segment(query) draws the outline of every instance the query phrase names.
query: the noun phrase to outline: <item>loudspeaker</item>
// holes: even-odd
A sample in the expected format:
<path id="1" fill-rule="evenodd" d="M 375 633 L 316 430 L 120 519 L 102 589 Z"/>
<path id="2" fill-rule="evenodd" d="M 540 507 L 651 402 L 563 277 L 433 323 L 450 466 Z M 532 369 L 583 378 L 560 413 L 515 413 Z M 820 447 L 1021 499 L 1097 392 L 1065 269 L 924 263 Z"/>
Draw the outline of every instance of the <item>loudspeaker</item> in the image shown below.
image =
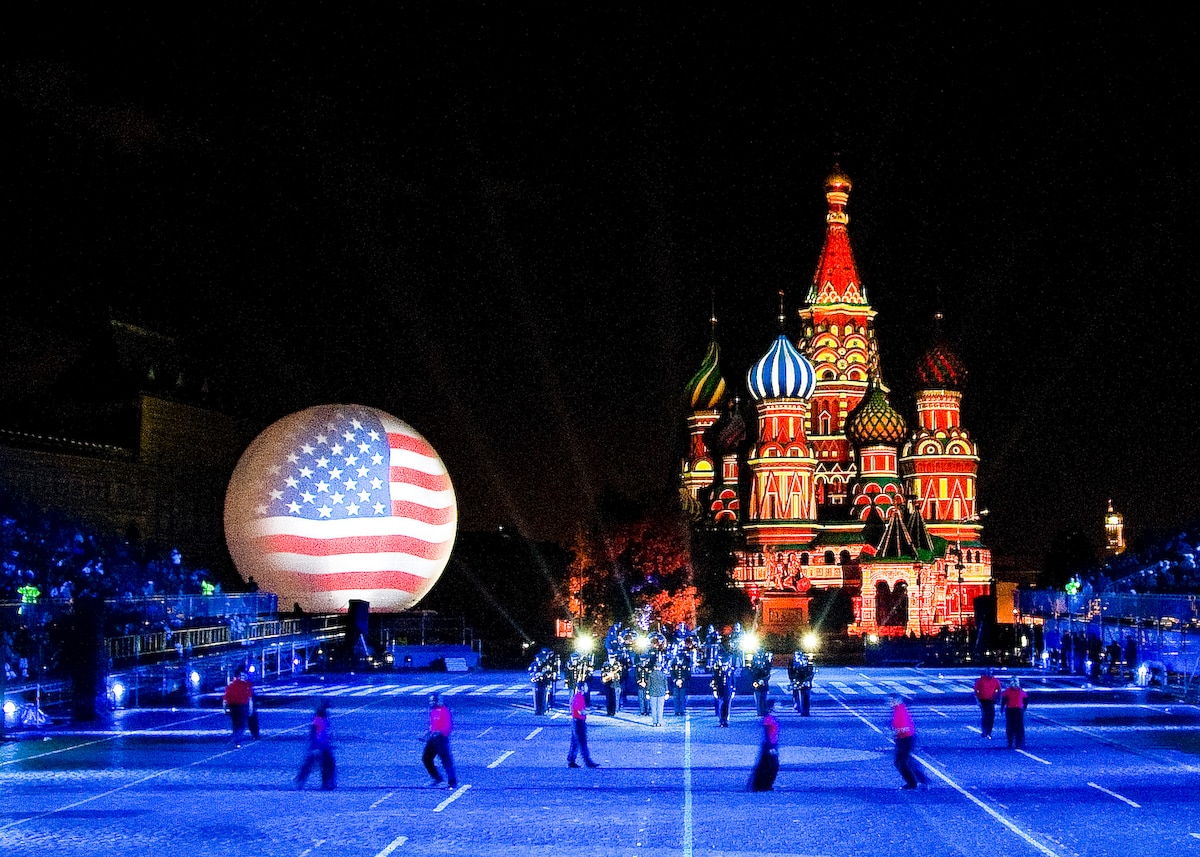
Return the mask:
<path id="1" fill-rule="evenodd" d="M 977 626 L 994 625 L 997 620 L 997 604 L 995 596 L 991 595 L 981 595 L 974 599 L 974 607 L 975 619 Z"/>
<path id="2" fill-rule="evenodd" d="M 347 635 L 351 643 L 357 642 L 360 637 L 365 639 L 368 635 L 369 617 L 369 602 L 363 600 L 353 599 L 348 602 L 347 621 Z"/>

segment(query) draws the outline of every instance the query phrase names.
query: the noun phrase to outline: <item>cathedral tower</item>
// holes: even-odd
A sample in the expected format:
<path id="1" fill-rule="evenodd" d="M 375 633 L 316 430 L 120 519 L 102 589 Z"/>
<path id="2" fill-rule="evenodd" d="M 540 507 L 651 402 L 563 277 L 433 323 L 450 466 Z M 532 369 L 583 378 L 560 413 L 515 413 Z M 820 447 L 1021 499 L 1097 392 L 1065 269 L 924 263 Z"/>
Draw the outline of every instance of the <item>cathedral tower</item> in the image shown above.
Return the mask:
<path id="1" fill-rule="evenodd" d="M 809 400 L 815 385 L 813 366 L 792 344 L 785 333 L 780 333 L 768 351 L 747 373 L 747 387 L 756 404 L 758 432 L 747 462 L 752 482 L 749 511 L 744 525 L 748 543 L 762 548 L 784 544 L 803 544 L 812 540 L 816 532 L 816 506 L 814 501 L 813 478 L 816 460 L 805 430 L 809 415 Z"/>
<path id="2" fill-rule="evenodd" d="M 801 350 L 810 357 L 817 377 L 810 408 L 809 433 L 818 463 L 815 480 L 817 505 L 844 514 L 848 500 L 847 488 L 853 471 L 853 452 L 844 432 L 846 418 L 867 391 L 868 369 L 877 350 L 873 326 L 874 310 L 869 306 L 850 246 L 846 208 L 852 185 L 850 180 L 837 166 L 824 182 L 828 209 L 824 243 L 804 308 L 799 313 L 802 324 Z"/>

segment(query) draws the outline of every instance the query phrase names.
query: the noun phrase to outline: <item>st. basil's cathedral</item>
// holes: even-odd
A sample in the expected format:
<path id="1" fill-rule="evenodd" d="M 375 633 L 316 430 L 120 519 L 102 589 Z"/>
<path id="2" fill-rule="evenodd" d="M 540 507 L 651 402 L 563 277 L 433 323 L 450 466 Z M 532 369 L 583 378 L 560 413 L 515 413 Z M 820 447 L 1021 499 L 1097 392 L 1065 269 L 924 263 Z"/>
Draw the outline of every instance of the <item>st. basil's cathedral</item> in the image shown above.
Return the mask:
<path id="1" fill-rule="evenodd" d="M 807 625 L 814 590 L 841 589 L 853 604 L 852 634 L 922 635 L 973 623 L 975 597 L 989 594 L 992 572 L 990 551 L 981 544 L 981 516 L 976 497 L 978 450 L 959 418 L 967 371 L 943 339 L 936 337 L 915 368 L 917 425 L 913 429 L 888 400 L 870 306 L 851 251 L 846 210 L 851 189 L 850 179 L 836 167 L 824 184 L 828 208 L 824 244 L 804 306 L 799 311 L 802 334 L 796 343 L 783 331 L 745 375 L 745 390 L 753 402 L 756 425 L 749 427 L 739 399 L 722 374 L 715 330 L 700 368 L 687 385 L 689 448 L 682 469 L 683 489 L 706 526 L 733 528 L 740 536 L 733 579 L 755 603 L 762 631 L 786 633 Z M 780 329 L 785 322 L 781 293 Z"/>

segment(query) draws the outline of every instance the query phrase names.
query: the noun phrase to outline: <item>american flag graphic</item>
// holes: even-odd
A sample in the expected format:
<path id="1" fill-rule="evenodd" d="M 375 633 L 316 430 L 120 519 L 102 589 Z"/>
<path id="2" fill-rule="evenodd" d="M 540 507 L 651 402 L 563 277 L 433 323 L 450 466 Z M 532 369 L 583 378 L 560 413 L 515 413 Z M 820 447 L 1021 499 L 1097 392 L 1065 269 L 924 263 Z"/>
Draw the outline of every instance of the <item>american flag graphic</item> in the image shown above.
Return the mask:
<path id="1" fill-rule="evenodd" d="M 457 523 L 456 497 L 444 464 L 426 440 L 407 424 L 377 409 L 355 405 L 313 407 L 276 422 L 252 443 L 237 466 L 226 500 L 226 530 L 231 552 L 242 573 L 254 576 L 261 588 L 278 593 L 282 605 L 292 599 L 308 610 L 345 610 L 350 599 L 367 600 L 374 609 L 407 609 L 429 590 L 444 568 L 454 542 Z"/>

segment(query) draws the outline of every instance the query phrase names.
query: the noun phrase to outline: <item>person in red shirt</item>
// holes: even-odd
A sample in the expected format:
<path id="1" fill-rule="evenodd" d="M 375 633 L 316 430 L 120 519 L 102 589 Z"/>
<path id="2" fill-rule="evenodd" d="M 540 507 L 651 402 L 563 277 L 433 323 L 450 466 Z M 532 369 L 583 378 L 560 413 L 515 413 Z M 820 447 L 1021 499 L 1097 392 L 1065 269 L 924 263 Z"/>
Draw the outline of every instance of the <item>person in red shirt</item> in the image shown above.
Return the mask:
<path id="1" fill-rule="evenodd" d="M 1024 713 L 1028 703 L 1028 695 L 1020 686 L 1019 678 L 1013 677 L 1008 688 L 1001 695 L 1000 702 L 1005 714 L 1007 745 L 1009 749 L 1023 749 L 1025 744 Z"/>
<path id="2" fill-rule="evenodd" d="M 580 682 L 576 687 L 571 703 L 571 718 L 572 728 L 570 744 L 567 760 L 569 768 L 580 768 L 575 758 L 581 753 L 585 764 L 588 768 L 599 768 L 598 764 L 593 761 L 590 755 L 587 742 L 587 706 L 585 693 L 587 684 Z"/>
<path id="3" fill-rule="evenodd" d="M 1001 684 L 993 675 L 991 669 L 984 669 L 983 673 L 976 681 L 974 685 L 974 692 L 981 708 L 982 721 L 981 726 L 982 737 L 991 739 L 995 720 L 995 707 L 1001 692 Z"/>
<path id="4" fill-rule="evenodd" d="M 905 781 L 901 788 L 905 790 L 917 789 L 918 784 L 928 785 L 927 779 L 921 768 L 913 763 L 911 756 L 915 741 L 915 724 L 902 699 L 897 695 L 891 695 L 890 700 L 892 707 L 892 716 L 891 723 L 895 744 L 894 765 Z"/>
<path id="5" fill-rule="evenodd" d="M 434 765 L 434 757 L 440 758 L 445 774 L 445 778 L 449 788 L 453 789 L 457 787 L 456 773 L 450 749 L 450 736 L 452 729 L 452 720 L 449 708 L 443 703 L 440 694 L 434 693 L 429 696 L 429 728 L 422 757 L 423 764 L 432 779 L 431 785 L 440 786 L 444 780 Z"/>
<path id="6" fill-rule="evenodd" d="M 253 685 L 246 679 L 244 667 L 238 667 L 233 680 L 228 684 L 223 697 L 223 706 L 231 718 L 232 741 L 240 749 L 242 736 L 246 729 L 253 702 Z"/>

